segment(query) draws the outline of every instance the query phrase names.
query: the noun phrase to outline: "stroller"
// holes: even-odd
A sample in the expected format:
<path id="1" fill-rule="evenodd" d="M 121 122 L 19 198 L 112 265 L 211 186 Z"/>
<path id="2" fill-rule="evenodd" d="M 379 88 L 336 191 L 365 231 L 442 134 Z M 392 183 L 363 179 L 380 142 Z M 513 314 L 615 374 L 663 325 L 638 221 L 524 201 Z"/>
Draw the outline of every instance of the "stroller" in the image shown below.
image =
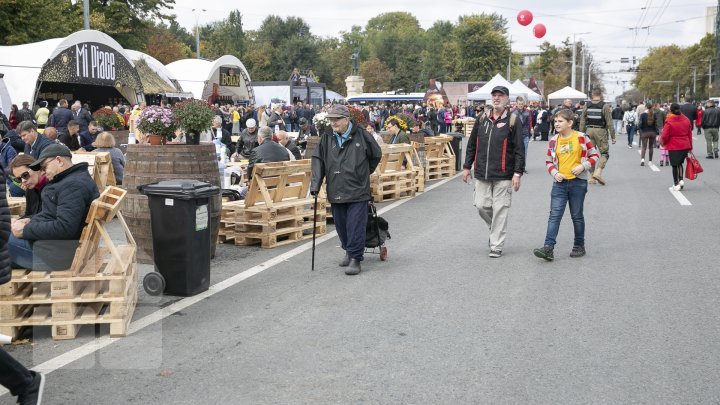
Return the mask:
<path id="1" fill-rule="evenodd" d="M 365 253 L 379 254 L 381 262 L 387 260 L 387 249 L 385 246 L 386 239 L 392 239 L 388 231 L 389 225 L 387 221 L 381 217 L 378 217 L 375 205 L 370 200 L 368 207 L 368 219 L 366 227 L 365 248 Z M 377 248 L 380 252 L 376 251 Z"/>

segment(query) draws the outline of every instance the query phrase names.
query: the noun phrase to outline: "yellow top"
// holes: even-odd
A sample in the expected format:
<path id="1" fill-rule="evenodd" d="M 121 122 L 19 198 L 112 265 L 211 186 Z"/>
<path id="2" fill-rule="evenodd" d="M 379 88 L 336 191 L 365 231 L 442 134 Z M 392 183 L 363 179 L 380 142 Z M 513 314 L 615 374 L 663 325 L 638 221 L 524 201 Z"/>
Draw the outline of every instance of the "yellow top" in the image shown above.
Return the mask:
<path id="1" fill-rule="evenodd" d="M 568 180 L 576 178 L 576 176 L 570 171 L 576 166 L 581 163 L 582 153 L 577 131 L 573 131 L 568 137 L 558 136 L 556 146 L 556 153 L 558 160 L 558 170 Z"/>
<path id="2" fill-rule="evenodd" d="M 238 111 L 236 110 L 234 110 L 232 116 L 232 121 L 233 123 L 241 121 L 240 120 L 240 115 Z"/>

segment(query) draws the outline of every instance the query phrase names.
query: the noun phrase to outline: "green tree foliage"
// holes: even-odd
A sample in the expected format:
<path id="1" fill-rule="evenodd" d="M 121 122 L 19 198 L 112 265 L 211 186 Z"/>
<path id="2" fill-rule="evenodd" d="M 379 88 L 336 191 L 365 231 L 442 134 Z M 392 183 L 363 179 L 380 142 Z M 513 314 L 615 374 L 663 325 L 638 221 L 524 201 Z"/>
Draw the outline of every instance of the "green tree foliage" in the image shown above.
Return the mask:
<path id="1" fill-rule="evenodd" d="M 570 78 L 571 66 L 566 61 L 571 59 L 572 55 L 571 47 L 566 42 L 564 47 L 557 47 L 546 41 L 540 46 L 541 51 L 540 55 L 529 65 L 528 70 L 530 74 L 535 76 L 539 80 L 544 80 L 544 91 L 546 95 L 561 89 L 570 83 Z"/>
<path id="2" fill-rule="evenodd" d="M 153 25 L 154 20 L 162 22 L 171 20 L 172 16 L 165 13 L 173 7 L 175 0 L 90 0 L 91 28 L 102 31 L 111 36 L 123 46 L 132 49 L 144 49 L 148 32 Z M 82 14 L 82 2 L 78 1 L 76 6 Z M 51 2 L 43 2 L 46 4 Z"/>
<path id="3" fill-rule="evenodd" d="M 192 54 L 191 48 L 178 39 L 165 24 L 160 24 L 155 26 L 148 28 L 148 32 L 144 52 L 152 56 L 164 64 L 168 64 L 177 60 L 190 57 Z"/>
<path id="4" fill-rule="evenodd" d="M 511 50 L 507 38 L 505 37 L 507 20 L 495 13 L 477 15 L 461 16 L 455 29 L 458 46 L 457 65 L 457 77 L 461 80 L 477 80 L 490 77 L 497 73 L 505 74 Z"/>
<path id="5" fill-rule="evenodd" d="M 246 37 L 242 27 L 242 16 L 239 10 L 232 10 L 226 19 L 211 24 L 201 31 L 204 33 L 200 40 L 206 45 L 202 56 L 208 59 L 215 59 L 224 55 L 233 55 L 240 59 L 244 57 L 246 45 Z"/>
<path id="6" fill-rule="evenodd" d="M 387 90 L 391 84 L 392 74 L 391 70 L 376 57 L 373 57 L 361 63 L 360 70 L 360 74 L 365 80 L 364 91 L 369 92 L 381 92 Z"/>
<path id="7" fill-rule="evenodd" d="M 674 95 L 676 91 L 676 83 L 680 80 L 680 88 L 684 89 L 689 82 L 687 75 L 688 68 L 681 61 L 685 53 L 683 49 L 676 45 L 671 45 L 662 47 L 650 49 L 647 55 L 640 62 L 638 72 L 634 81 L 635 86 L 643 93 L 654 99 L 666 101 L 670 100 L 674 100 Z M 674 83 L 655 83 L 658 81 L 670 81 Z"/>
<path id="8" fill-rule="evenodd" d="M 37 0 L 0 0 L 0 45 L 15 45 L 40 41 L 48 39 L 66 36 L 77 30 L 82 29 L 82 9 L 72 5 L 71 0 L 55 0 L 51 1 Z"/>
<path id="9" fill-rule="evenodd" d="M 401 88 L 410 91 L 414 90 L 417 83 L 424 81 L 420 76 L 422 69 L 421 58 L 425 40 L 425 33 L 416 18 L 407 12 L 392 12 L 381 14 L 369 20 L 366 26 L 366 42 L 371 56 L 375 56 L 393 71 L 393 77 L 390 84 L 393 90 Z"/>

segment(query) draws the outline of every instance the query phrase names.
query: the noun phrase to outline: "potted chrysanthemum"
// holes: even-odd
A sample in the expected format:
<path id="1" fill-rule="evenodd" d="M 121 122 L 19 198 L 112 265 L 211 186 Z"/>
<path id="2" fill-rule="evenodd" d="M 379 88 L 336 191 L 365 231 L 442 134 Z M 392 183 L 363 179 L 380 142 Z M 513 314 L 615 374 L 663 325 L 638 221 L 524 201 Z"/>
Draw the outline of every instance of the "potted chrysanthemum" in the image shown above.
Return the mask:
<path id="1" fill-rule="evenodd" d="M 194 99 L 176 103 L 172 109 L 173 115 L 178 125 L 185 133 L 186 144 L 199 144 L 200 134 L 212 127 L 212 122 L 214 114 L 207 101 Z"/>
<path id="2" fill-rule="evenodd" d="M 175 132 L 177 128 L 177 123 L 170 108 L 158 106 L 147 106 L 140 114 L 137 120 L 137 126 L 139 130 L 146 134 L 149 143 L 153 145 L 159 145 L 164 144 L 166 140 L 172 140 L 175 136 Z"/>

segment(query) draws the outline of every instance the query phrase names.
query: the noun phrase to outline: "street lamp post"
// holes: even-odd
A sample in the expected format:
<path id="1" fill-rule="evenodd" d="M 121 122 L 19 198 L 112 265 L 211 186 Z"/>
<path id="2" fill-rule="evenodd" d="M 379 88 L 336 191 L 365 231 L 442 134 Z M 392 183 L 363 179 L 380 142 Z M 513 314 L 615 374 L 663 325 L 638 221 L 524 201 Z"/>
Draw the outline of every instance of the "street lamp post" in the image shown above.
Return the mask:
<path id="1" fill-rule="evenodd" d="M 581 33 L 573 33 L 573 38 L 572 61 L 571 83 L 571 87 L 576 90 L 576 43 L 575 36 L 578 35 L 590 34 L 590 32 L 583 32 Z"/>
<path id="2" fill-rule="evenodd" d="M 205 13 L 206 9 L 191 9 L 193 10 L 191 11 L 195 13 L 196 21 L 196 50 L 197 58 L 200 59 L 200 42 L 199 23 L 199 13 L 204 11 Z"/>
<path id="3" fill-rule="evenodd" d="M 680 102 L 679 97 L 679 87 L 680 81 L 666 80 L 662 81 L 654 81 L 651 83 L 662 84 L 671 84 L 676 83 L 677 87 L 676 88 L 676 102 L 678 103 Z"/>

